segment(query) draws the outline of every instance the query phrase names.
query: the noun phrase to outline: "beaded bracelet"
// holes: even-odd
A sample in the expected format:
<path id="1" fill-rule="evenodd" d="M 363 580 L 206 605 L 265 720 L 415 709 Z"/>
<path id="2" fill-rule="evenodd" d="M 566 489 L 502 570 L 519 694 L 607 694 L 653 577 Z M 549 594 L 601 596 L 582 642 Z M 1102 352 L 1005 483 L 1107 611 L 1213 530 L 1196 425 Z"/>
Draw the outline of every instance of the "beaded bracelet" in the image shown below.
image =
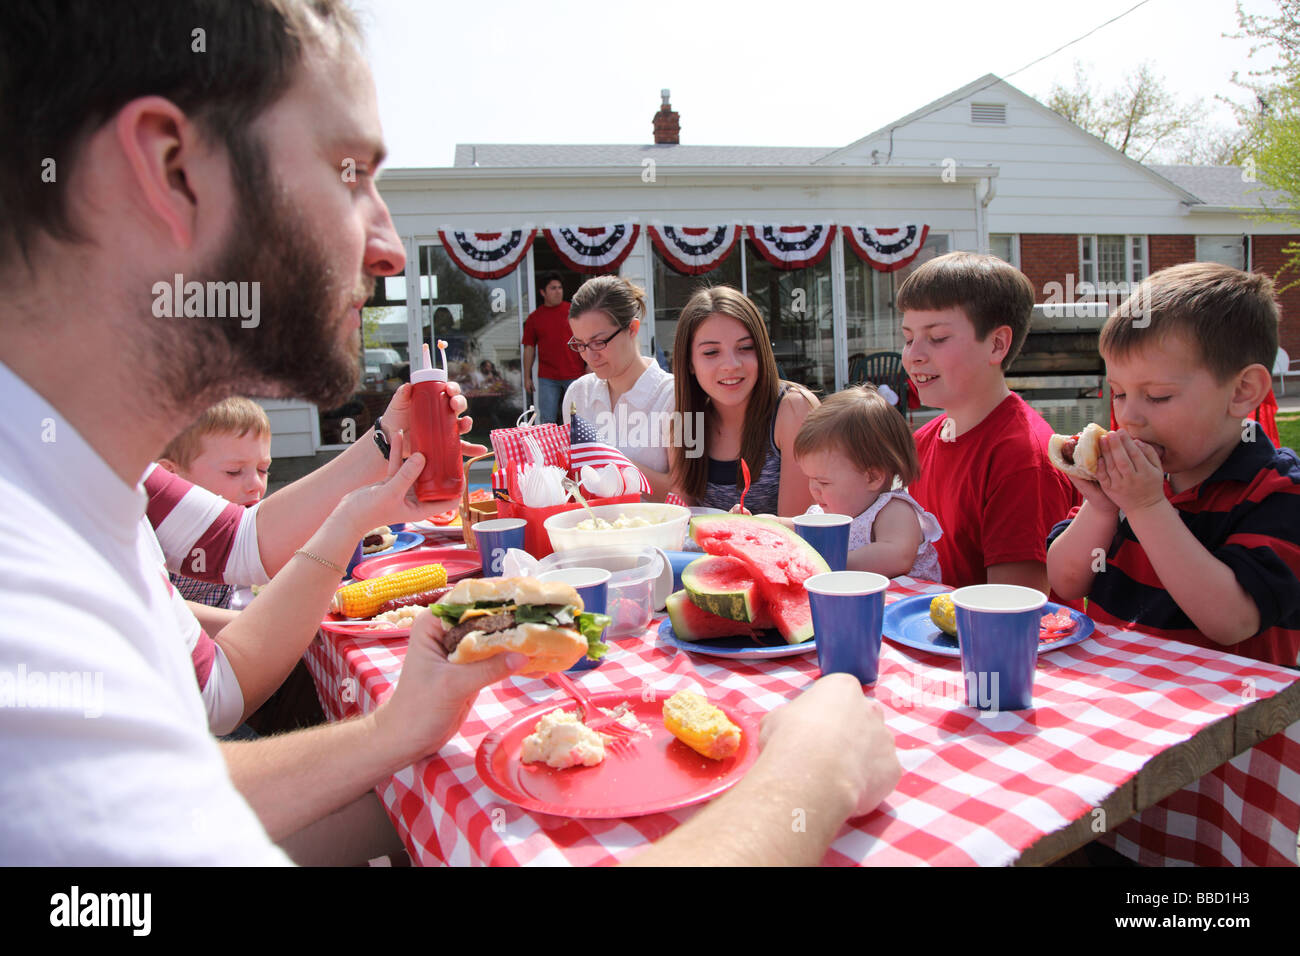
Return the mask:
<path id="1" fill-rule="evenodd" d="M 346 570 L 338 565 L 333 563 L 322 557 L 304 549 L 300 549 L 294 552 L 295 555 L 302 555 L 311 559 L 333 570 L 342 576 L 346 574 Z"/>

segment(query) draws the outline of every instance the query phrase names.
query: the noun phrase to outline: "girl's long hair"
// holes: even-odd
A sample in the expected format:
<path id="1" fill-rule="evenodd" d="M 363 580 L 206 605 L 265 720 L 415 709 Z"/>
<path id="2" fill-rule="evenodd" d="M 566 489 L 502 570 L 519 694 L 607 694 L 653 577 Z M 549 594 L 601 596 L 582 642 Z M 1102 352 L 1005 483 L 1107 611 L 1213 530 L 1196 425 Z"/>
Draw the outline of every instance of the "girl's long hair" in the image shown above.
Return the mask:
<path id="1" fill-rule="evenodd" d="M 738 290 L 730 286 L 722 285 L 698 290 L 680 313 L 675 335 L 673 363 L 676 410 L 683 416 L 702 413 L 705 426 L 703 431 L 704 453 L 691 459 L 680 441 L 671 448 L 671 480 L 673 487 L 696 502 L 705 494 L 708 478 L 707 436 L 712 432 L 717 419 L 716 410 L 695 377 L 691 365 L 694 339 L 700 326 L 712 315 L 721 314 L 739 321 L 752 338 L 758 362 L 758 376 L 748 399 L 741 439 L 741 454 L 755 479 L 761 472 L 767 456 L 772 421 L 778 407 L 780 384 L 774 354 L 766 326 L 756 306 Z M 743 487 L 743 476 L 737 468 L 737 489 Z"/>

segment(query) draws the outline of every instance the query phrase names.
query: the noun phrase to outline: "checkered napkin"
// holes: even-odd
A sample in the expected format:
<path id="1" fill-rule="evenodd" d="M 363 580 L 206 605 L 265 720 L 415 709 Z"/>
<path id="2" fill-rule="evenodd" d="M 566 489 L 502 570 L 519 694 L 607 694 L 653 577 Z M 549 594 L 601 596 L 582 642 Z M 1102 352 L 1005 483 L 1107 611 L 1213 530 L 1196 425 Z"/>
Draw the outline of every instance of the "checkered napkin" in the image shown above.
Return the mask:
<path id="1" fill-rule="evenodd" d="M 1092 638 L 1039 659 L 1033 710 L 985 717 L 965 705 L 959 660 L 883 643 L 879 682 L 868 691 L 883 705 L 905 772 L 896 791 L 874 813 L 845 825 L 824 859 L 828 864 L 933 865 L 1003 865 L 1041 837 L 1087 814 L 1160 752 L 1191 737 L 1201 728 L 1244 706 L 1243 682 L 1251 679 L 1255 696 L 1267 697 L 1295 680 L 1283 668 L 1101 626 Z M 524 811 L 496 796 L 475 773 L 475 752 L 484 735 L 523 707 L 564 696 L 546 681 L 515 677 L 483 691 L 460 732 L 433 758 L 398 773 L 379 793 L 418 863 L 603 865 L 628 859 L 691 816 L 697 808 L 619 820 L 572 820 Z M 725 661 L 689 655 L 657 641 L 657 623 L 638 640 L 620 640 L 607 663 L 583 677 L 592 694 L 618 690 L 639 696 L 647 684 L 664 697 L 686 686 L 708 689 L 709 697 L 767 712 L 792 698 L 819 676 L 815 654 L 764 661 Z M 322 696 L 345 694 L 353 677 L 363 711 L 385 695 L 399 668 L 404 646 L 397 642 L 321 635 L 307 655 Z M 1238 759 L 1286 764 L 1274 775 L 1293 797 L 1300 752 L 1290 734 L 1274 755 L 1268 741 Z M 947 589 L 902 577 L 892 584 L 889 599 Z M 1202 843 L 1221 837 L 1234 824 L 1212 816 L 1196 820 Z M 1266 817 L 1275 810 L 1276 799 L 1254 793 L 1250 810 Z M 1283 830 L 1290 820 L 1284 807 L 1279 818 L 1260 819 L 1251 830 Z M 323 701 L 330 716 L 342 716 L 348 700 Z M 1294 853 L 1295 825 L 1289 831 Z"/>
<path id="2" fill-rule="evenodd" d="M 555 422 L 542 425 L 522 426 L 491 430 L 490 441 L 496 456 L 497 466 L 508 473 L 513 466 L 527 464 L 532 461 L 526 443 L 530 438 L 536 441 L 542 450 L 545 464 L 558 466 L 568 471 L 570 467 L 570 429 L 566 426 Z"/>

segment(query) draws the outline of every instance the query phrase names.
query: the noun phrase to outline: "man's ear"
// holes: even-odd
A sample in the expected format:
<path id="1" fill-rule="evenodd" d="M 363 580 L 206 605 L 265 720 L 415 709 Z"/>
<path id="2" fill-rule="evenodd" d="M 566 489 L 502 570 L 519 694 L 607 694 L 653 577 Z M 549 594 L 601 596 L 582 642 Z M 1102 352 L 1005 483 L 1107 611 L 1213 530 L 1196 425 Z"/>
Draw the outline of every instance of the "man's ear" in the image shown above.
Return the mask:
<path id="1" fill-rule="evenodd" d="M 131 101 L 119 111 L 114 121 L 117 140 L 132 175 L 132 181 L 147 206 L 163 224 L 177 245 L 185 249 L 191 247 L 197 210 L 197 199 L 187 179 L 186 168 L 191 163 L 198 140 L 197 130 L 178 106 L 163 97 L 145 96 Z"/>
<path id="2" fill-rule="evenodd" d="M 1258 363 L 1248 366 L 1238 373 L 1230 401 L 1229 411 L 1234 417 L 1243 418 L 1251 415 L 1262 402 L 1272 386 L 1272 378 L 1270 370 L 1263 365 Z"/>

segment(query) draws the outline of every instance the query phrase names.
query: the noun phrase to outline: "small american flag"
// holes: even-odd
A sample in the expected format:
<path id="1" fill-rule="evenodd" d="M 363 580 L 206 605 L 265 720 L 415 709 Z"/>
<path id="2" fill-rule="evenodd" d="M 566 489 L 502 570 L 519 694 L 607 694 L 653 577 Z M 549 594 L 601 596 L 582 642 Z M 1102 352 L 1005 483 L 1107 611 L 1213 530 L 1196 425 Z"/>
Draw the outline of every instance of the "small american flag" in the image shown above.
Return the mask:
<path id="1" fill-rule="evenodd" d="M 570 467 L 575 477 L 583 466 L 599 467 L 612 464 L 620 468 L 627 467 L 636 468 L 635 464 L 616 448 L 601 441 L 594 427 L 588 422 L 575 413 L 571 415 L 570 452 Z M 641 494 L 649 494 L 652 489 L 646 477 L 637 469 L 641 484 Z"/>

